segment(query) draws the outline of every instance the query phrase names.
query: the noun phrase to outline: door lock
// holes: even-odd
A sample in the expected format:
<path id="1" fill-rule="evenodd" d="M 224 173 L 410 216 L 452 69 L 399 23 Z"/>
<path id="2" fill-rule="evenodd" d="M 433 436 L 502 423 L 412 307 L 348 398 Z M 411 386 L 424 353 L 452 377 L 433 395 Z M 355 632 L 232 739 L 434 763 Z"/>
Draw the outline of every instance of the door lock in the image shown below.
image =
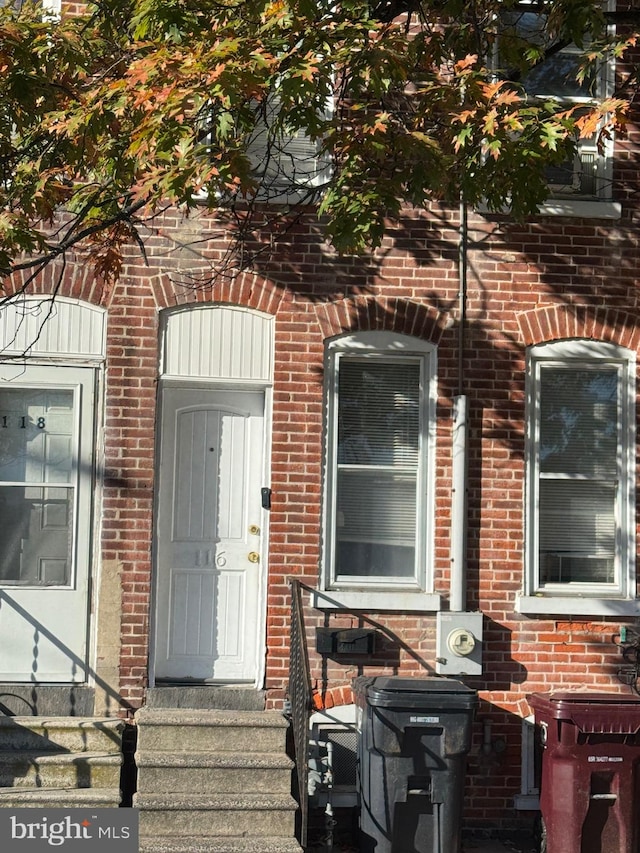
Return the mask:
<path id="1" fill-rule="evenodd" d="M 259 526 L 253 524 L 249 526 L 249 533 L 252 535 L 259 535 L 260 531 L 260 530 Z"/>
<path id="2" fill-rule="evenodd" d="M 254 563 L 258 563 L 260 559 L 259 555 L 257 552 L 253 551 L 248 554 L 248 558 L 249 562 Z"/>

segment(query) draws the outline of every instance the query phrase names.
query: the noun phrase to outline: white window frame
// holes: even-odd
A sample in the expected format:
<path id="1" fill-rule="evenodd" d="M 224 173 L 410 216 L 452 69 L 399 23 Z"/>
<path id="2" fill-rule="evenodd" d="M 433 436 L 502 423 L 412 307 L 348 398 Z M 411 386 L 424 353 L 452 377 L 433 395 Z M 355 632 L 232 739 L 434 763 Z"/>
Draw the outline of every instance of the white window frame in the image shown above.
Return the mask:
<path id="1" fill-rule="evenodd" d="M 577 181 L 583 158 L 593 157 L 593 177 L 597 188 L 594 195 L 551 188 L 550 196 L 539 208 L 540 215 L 572 216 L 587 218 L 620 219 L 621 215 L 621 204 L 611 200 L 611 191 L 613 176 L 614 139 L 609 137 L 602 141 L 604 149 L 601 154 L 595 142 L 579 140 L 575 161 L 576 172 L 573 179 Z M 567 106 L 583 104 L 587 105 L 604 100 L 613 92 L 615 80 L 615 61 L 611 58 L 603 66 L 600 72 L 599 90 L 595 98 L 572 96 L 562 97 L 546 95 L 542 90 L 529 97 L 554 98 Z M 522 0 L 514 9 L 521 8 L 524 13 L 530 5 L 532 13 L 543 14 L 544 10 L 539 8 L 536 0 Z M 615 10 L 615 0 L 609 0 L 605 5 L 608 11 Z"/>
<path id="2" fill-rule="evenodd" d="M 522 719 L 521 734 L 521 792 L 514 797 L 514 805 L 517 811 L 539 811 L 539 789 L 536 777 L 535 747 L 536 731 L 534 714 Z"/>
<path id="3" fill-rule="evenodd" d="M 640 601 L 636 598 L 635 551 L 635 353 L 617 345 L 587 340 L 566 340 L 533 346 L 528 353 L 527 378 L 527 405 L 526 490 L 525 587 L 517 602 L 518 612 L 572 615 L 640 614 Z M 540 584 L 538 580 L 538 456 L 539 434 L 540 370 L 543 364 L 553 364 L 562 368 L 577 367 L 615 366 L 619 371 L 619 423 L 621 439 L 618 450 L 619 493 L 617 511 L 616 583 Z"/>
<path id="4" fill-rule="evenodd" d="M 436 348 L 433 344 L 407 335 L 390 332 L 372 331 L 345 335 L 330 341 L 325 352 L 326 428 L 322 570 L 320 588 L 314 595 L 314 606 L 323 609 L 341 608 L 422 611 L 440 609 L 440 596 L 433 594 L 433 552 L 435 419 L 437 392 L 436 367 Z M 334 554 L 336 541 L 337 461 L 338 375 L 340 360 L 350 357 L 386 361 L 401 359 L 419 363 L 421 370 L 420 404 L 421 410 L 421 428 L 418 470 L 418 493 L 416 535 L 416 572 L 413 578 L 376 577 L 368 578 L 343 576 L 334 578 Z"/>
<path id="5" fill-rule="evenodd" d="M 7 582 L 6 586 L 17 589 L 34 589 L 73 588 L 77 583 L 78 574 L 89 576 L 92 551 L 94 471 L 95 445 L 95 421 L 96 369 L 89 366 L 31 365 L 0 364 L 0 385 L 4 390 L 67 391 L 73 394 L 73 465 L 69 481 L 59 484 L 53 481 L 37 483 L 24 479 L 25 487 L 30 485 L 40 488 L 54 488 L 59 485 L 72 492 L 72 523 L 70 527 L 70 563 L 67 583 L 59 584 L 34 583 L 24 586 Z M 2 485 L 22 487 L 23 481 L 2 481 Z"/>

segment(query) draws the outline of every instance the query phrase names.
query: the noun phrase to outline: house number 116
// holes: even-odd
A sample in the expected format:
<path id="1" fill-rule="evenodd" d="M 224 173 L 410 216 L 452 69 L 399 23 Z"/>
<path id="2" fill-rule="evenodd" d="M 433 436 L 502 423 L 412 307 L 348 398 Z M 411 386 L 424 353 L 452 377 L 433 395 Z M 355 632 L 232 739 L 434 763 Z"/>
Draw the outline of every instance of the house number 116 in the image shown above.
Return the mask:
<path id="1" fill-rule="evenodd" d="M 1 417 L 1 424 L 2 428 L 8 428 L 16 425 L 9 421 L 11 420 L 6 415 Z M 28 424 L 28 420 L 26 416 L 22 416 L 18 418 L 18 428 L 26 429 Z M 35 422 L 35 426 L 39 429 L 44 429 L 46 425 L 45 417 L 39 417 Z"/>

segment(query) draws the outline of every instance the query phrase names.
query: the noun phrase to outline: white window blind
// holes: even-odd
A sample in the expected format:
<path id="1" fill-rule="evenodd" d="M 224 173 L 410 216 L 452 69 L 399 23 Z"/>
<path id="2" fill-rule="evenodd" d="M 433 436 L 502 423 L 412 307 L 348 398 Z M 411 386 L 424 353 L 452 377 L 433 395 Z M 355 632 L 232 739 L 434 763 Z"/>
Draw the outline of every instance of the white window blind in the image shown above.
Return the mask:
<path id="1" fill-rule="evenodd" d="M 318 140 L 312 139 L 302 131 L 287 130 L 278 124 L 277 119 L 280 108 L 280 101 L 277 95 L 271 95 L 263 105 L 253 132 L 248 141 L 247 150 L 255 175 L 260 181 L 258 196 L 259 200 L 279 202 L 314 198 L 317 192 L 326 182 L 330 174 L 330 159 L 321 153 L 321 145 Z"/>
<path id="2" fill-rule="evenodd" d="M 342 357 L 339 363 L 338 379 L 336 565 L 336 575 L 409 578 L 414 576 L 416 563 L 416 531 L 418 515 L 418 473 L 421 444 L 421 370 L 419 361 L 406 359 L 385 360 Z"/>
<path id="3" fill-rule="evenodd" d="M 618 561 L 618 528 L 621 515 L 621 461 L 622 457 L 621 366 L 613 364 L 590 367 L 583 365 L 573 367 L 541 363 L 539 375 L 538 501 L 538 536 L 539 580 L 540 585 L 577 583 L 598 584 L 616 583 L 616 568 Z"/>

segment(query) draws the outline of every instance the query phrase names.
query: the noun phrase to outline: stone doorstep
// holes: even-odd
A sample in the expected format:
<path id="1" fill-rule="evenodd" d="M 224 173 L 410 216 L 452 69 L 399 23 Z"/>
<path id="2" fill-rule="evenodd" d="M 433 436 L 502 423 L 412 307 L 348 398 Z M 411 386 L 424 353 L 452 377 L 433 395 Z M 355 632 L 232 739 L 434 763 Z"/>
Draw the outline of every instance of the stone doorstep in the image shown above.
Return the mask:
<path id="1" fill-rule="evenodd" d="M 181 753 L 152 752 L 136 754 L 139 789 L 156 793 L 171 792 L 194 792 L 215 791 L 223 793 L 252 791 L 258 793 L 290 793 L 292 762 L 284 753 L 201 753 L 197 752 Z"/>
<path id="2" fill-rule="evenodd" d="M 74 684 L 57 686 L 36 684 L 23 684 L 0 682 L 0 714 L 38 717 L 73 716 L 80 719 L 94 715 L 95 697 L 95 688 Z"/>
<path id="3" fill-rule="evenodd" d="M 164 685 L 146 689 L 146 707 L 151 708 L 180 709 L 218 709 L 244 711 L 264 711 L 265 705 L 265 691 L 256 690 L 253 686 L 209 685 L 194 685 L 185 683 L 178 685 Z"/>
<path id="4" fill-rule="evenodd" d="M 247 794 L 186 795 L 169 794 L 135 794 L 134 804 L 139 810 L 141 836 L 187 836 L 197 833 L 210 838 L 230 836 L 277 837 L 288 831 L 294 837 L 294 818 L 297 805 L 289 795 Z"/>
<path id="5" fill-rule="evenodd" d="M 287 820 L 281 814 L 268 811 L 260 812 L 241 810 L 231 813 L 224 810 L 213 811 L 180 812 L 155 812 L 141 811 L 139 815 L 141 837 L 168 836 L 183 837 L 194 833 L 213 839 L 228 837 L 251 837 L 258 839 L 289 831 L 291 837 L 295 837 L 295 822 L 293 812 Z"/>
<path id="6" fill-rule="evenodd" d="M 138 771 L 138 788 L 133 804 L 140 811 L 140 853 L 255 853 L 259 846 L 259 853 L 301 853 L 295 834 L 296 803 L 290 795 L 292 763 L 285 751 L 288 723 L 279 712 L 218 708 L 161 708 L 147 705 L 136 714 L 138 733 L 136 760 Z"/>
<path id="7" fill-rule="evenodd" d="M 121 792 L 119 788 L 21 788 L 9 787 L 11 788 L 0 788 L 0 808 L 18 808 L 27 807 L 50 808 L 94 807 L 119 807 L 121 800 Z"/>
<path id="8" fill-rule="evenodd" d="M 198 836 L 185 836 L 178 838 L 153 836 L 148 838 L 140 838 L 139 853 L 302 853 L 301 848 L 295 838 L 277 837 L 261 837 L 258 851 L 255 837 L 245 837 L 209 838 Z"/>
<path id="9" fill-rule="evenodd" d="M 160 751 L 171 752 L 218 751 L 243 752 L 284 752 L 288 723 L 279 712 L 243 712 L 219 710 L 195 711 L 191 709 L 159 709 L 146 707 L 137 712 L 138 740 L 137 749 L 140 754 Z"/>
<path id="10" fill-rule="evenodd" d="M 297 807 L 295 800 L 289 795 L 277 794 L 255 794 L 251 793 L 209 794 L 199 795 L 195 794 L 153 793 L 142 794 L 138 792 L 134 797 L 134 806 L 142 811 L 152 812 L 156 811 L 169 812 L 212 812 L 219 811 L 240 812 L 248 810 L 256 812 L 266 812 L 273 811 L 282 812 L 295 811 Z"/>
<path id="11" fill-rule="evenodd" d="M 85 752 L 121 752 L 124 721 L 117 718 L 41 717 L 8 717 L 0 716 L 0 751 L 16 750 L 25 751 L 63 751 L 76 753 Z"/>
<path id="12" fill-rule="evenodd" d="M 86 788 L 91 787 L 114 788 L 119 786 L 121 768 L 123 761 L 122 754 L 110 752 L 106 753 L 77 753 L 46 751 L 26 751 L 8 750 L 0 753 L 0 787 L 5 787 Z"/>

